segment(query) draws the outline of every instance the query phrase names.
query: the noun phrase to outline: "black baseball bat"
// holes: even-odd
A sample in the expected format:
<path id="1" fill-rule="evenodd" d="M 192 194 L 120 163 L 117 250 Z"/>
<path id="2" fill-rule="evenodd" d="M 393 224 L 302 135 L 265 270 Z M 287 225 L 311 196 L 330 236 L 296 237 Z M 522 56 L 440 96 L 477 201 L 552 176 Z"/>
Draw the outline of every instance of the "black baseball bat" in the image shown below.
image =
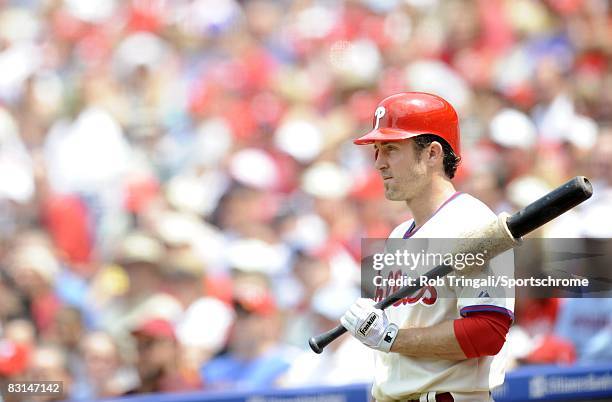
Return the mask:
<path id="1" fill-rule="evenodd" d="M 593 192 L 592 185 L 585 176 L 577 176 L 507 218 L 506 223 L 508 229 L 513 237 L 518 239 L 559 216 L 591 197 Z M 309 345 L 315 353 L 320 354 L 327 345 L 347 331 L 341 324 L 326 332 L 310 338 Z M 379 309 L 385 309 L 398 301 L 415 293 L 423 287 L 419 285 L 403 287 L 374 305 Z M 452 265 L 442 264 L 429 271 L 424 275 L 428 280 L 443 277 L 450 273 L 453 269 Z"/>

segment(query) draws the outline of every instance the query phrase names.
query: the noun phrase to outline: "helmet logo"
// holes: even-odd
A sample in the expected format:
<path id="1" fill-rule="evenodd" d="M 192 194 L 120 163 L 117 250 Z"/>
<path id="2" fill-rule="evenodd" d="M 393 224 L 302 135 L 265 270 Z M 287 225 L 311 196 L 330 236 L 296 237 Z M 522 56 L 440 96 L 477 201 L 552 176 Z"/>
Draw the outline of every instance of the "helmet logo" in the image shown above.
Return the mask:
<path id="1" fill-rule="evenodd" d="M 386 111 L 385 107 L 381 106 L 380 106 L 376 109 L 375 113 L 376 121 L 374 129 L 378 129 L 380 120 L 386 113 Z"/>

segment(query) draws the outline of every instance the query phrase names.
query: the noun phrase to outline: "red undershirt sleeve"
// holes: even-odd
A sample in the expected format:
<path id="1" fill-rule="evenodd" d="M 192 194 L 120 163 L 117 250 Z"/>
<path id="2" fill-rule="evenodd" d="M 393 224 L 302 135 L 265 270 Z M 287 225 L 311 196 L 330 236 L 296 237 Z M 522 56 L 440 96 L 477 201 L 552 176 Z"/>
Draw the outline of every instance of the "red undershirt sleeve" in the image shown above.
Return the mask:
<path id="1" fill-rule="evenodd" d="M 496 355 L 501 349 L 504 343 L 512 321 L 508 315 L 498 312 L 485 311 L 487 312 L 475 312 L 454 321 L 454 328 L 455 336 L 460 346 L 467 358 L 471 358 Z"/>

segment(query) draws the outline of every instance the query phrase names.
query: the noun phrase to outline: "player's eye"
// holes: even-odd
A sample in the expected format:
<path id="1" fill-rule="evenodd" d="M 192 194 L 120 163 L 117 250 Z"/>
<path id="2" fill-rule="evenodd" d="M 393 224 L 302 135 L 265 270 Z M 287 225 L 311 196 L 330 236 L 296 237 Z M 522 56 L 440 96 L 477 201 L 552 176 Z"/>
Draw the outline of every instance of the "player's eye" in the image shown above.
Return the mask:
<path id="1" fill-rule="evenodd" d="M 377 148 L 374 153 L 374 161 L 376 161 L 378 159 L 379 151 Z"/>

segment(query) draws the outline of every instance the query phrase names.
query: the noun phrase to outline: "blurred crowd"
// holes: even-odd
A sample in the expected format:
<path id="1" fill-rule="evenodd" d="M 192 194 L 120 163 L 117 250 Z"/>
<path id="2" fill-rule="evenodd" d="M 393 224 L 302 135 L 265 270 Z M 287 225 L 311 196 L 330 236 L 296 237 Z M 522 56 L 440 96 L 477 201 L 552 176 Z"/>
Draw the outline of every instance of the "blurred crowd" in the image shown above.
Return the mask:
<path id="1" fill-rule="evenodd" d="M 307 338 L 333 326 L 359 294 L 360 239 L 387 236 L 393 227 L 409 217 L 404 204 L 385 200 L 369 147 L 355 147 L 350 140 L 370 129 L 375 105 L 385 96 L 410 89 L 445 96 L 459 111 L 462 133 L 462 162 L 455 181 L 459 189 L 479 197 L 497 212 L 521 207 L 575 175 L 587 175 L 593 182 L 596 194 L 586 203 L 536 235 L 604 239 L 612 236 L 612 25 L 610 3 L 605 0 L 281 0 L 1 0 L 0 11 L 0 380 L 64 380 L 64 391 L 76 400 L 144 392 L 186 390 L 249 390 L 266 387 L 367 382 L 372 378 L 368 349 L 347 336 L 316 358 L 307 349 Z M 612 299 L 541 299 L 517 298 L 516 321 L 508 340 L 515 362 L 577 364 L 612 360 Z"/>

